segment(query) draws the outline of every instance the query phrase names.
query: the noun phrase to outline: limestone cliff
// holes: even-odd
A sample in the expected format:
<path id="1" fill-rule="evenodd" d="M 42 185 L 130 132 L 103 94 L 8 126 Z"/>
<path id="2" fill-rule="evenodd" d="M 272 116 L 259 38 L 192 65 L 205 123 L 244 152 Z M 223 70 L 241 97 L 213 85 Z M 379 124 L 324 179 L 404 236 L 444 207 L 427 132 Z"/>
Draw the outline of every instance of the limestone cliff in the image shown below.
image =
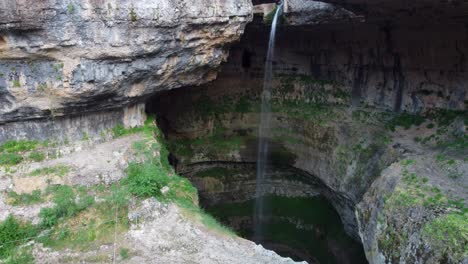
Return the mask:
<path id="1" fill-rule="evenodd" d="M 34 119 L 121 108 L 157 91 L 166 90 L 188 85 L 197 85 L 212 80 L 216 77 L 216 69 L 227 57 L 228 45 L 239 38 L 251 18 L 252 4 L 249 0 L 207 1 L 203 0 L 191 1 L 186 0 L 108 1 L 93 0 L 81 1 L 58 1 L 54 0 L 34 1 L 19 0 L 9 1 L 0 1 L 0 124 Z"/>

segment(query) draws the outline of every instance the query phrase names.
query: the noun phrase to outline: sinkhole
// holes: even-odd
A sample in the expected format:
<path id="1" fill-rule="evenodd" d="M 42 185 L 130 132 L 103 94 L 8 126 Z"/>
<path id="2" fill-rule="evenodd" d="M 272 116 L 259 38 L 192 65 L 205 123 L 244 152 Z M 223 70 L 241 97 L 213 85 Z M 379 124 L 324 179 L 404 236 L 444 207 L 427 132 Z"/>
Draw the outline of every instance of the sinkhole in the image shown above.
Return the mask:
<path id="1" fill-rule="evenodd" d="M 258 190 L 256 177 L 258 114 L 242 112 L 218 114 L 219 106 L 203 90 L 192 87 L 159 93 L 148 101 L 146 107 L 147 111 L 156 115 L 158 126 L 165 136 L 165 141 L 170 153 L 169 158 L 177 173 L 189 179 L 198 190 L 200 205 L 203 209 L 244 238 L 258 243 L 284 257 L 289 257 L 297 261 L 306 261 L 310 263 L 323 263 L 358 264 L 367 262 L 359 236 L 354 211 L 354 205 L 348 197 L 331 189 L 319 178 L 294 166 L 298 159 L 298 154 L 293 152 L 287 142 L 293 138 L 278 137 L 269 139 L 269 148 L 267 177 Z M 260 223 L 262 227 L 261 237 L 256 236 L 254 221 L 255 200 L 261 196 L 264 201 L 265 211 Z M 285 124 L 284 118 L 275 116 L 273 120 L 273 130 L 278 130 L 278 122 Z M 240 98 L 231 109 L 242 109 L 243 105 Z M 223 92 L 212 88 L 213 92 Z"/>
<path id="2" fill-rule="evenodd" d="M 204 210 L 235 231 L 240 237 L 259 243 L 264 247 L 274 251 L 284 257 L 289 257 L 297 261 L 306 261 L 310 263 L 367 263 L 362 246 L 359 242 L 345 231 L 343 223 L 332 203 L 342 203 L 339 197 L 333 197 L 333 193 L 324 186 L 321 182 L 298 170 L 282 165 L 270 167 L 267 179 L 259 189 L 264 202 L 264 214 L 260 219 L 262 230 L 260 238 L 255 230 L 254 215 L 256 196 L 256 176 L 255 164 L 242 164 L 219 162 L 210 162 L 194 164 L 183 173 L 199 190 L 200 203 Z"/>

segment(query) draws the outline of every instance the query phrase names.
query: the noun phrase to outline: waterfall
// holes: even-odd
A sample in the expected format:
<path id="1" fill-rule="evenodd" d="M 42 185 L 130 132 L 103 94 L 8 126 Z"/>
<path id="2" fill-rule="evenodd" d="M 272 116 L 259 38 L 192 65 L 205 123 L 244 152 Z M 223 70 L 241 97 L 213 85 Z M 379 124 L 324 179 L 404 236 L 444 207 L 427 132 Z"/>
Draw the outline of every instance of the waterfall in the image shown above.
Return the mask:
<path id="1" fill-rule="evenodd" d="M 260 239 L 261 239 L 263 233 L 261 220 L 266 211 L 262 189 L 264 185 L 266 177 L 268 162 L 268 152 L 269 144 L 268 140 L 270 131 L 271 115 L 271 93 L 273 73 L 272 64 L 274 56 L 275 39 L 277 23 L 282 11 L 283 3 L 282 1 L 277 7 L 272 23 L 271 30 L 269 38 L 268 51 L 265 64 L 265 68 L 263 90 L 261 97 L 261 105 L 260 122 L 258 138 L 259 139 L 258 148 L 258 155 L 256 177 L 256 198 L 254 216 L 254 228 L 255 232 L 254 237 L 258 243 L 261 243 Z"/>

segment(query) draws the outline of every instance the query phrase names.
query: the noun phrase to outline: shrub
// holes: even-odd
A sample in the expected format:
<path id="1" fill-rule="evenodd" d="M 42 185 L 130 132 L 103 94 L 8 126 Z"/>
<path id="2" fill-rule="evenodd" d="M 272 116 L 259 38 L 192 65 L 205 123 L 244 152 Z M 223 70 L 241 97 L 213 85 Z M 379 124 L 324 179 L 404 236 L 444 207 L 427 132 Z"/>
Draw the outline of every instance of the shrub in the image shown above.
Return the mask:
<path id="1" fill-rule="evenodd" d="M 14 248 L 32 239 L 37 233 L 36 228 L 30 224 L 26 223 L 22 223 L 17 220 L 12 216 L 9 216 L 6 220 L 0 223 L 0 259 L 3 259 L 12 255 Z"/>
<path id="2" fill-rule="evenodd" d="M 50 208 L 43 208 L 40 212 L 41 221 L 40 225 L 44 228 L 49 228 L 57 224 L 60 218 L 70 217 L 75 215 L 86 208 L 90 206 L 94 203 L 94 198 L 90 196 L 86 196 L 81 198 L 76 203 L 76 196 L 71 186 L 63 186 L 61 185 L 52 187 L 50 191 L 54 193 L 53 201 L 55 204 L 55 206 Z"/>
<path id="3" fill-rule="evenodd" d="M 136 196 L 143 197 L 160 196 L 160 189 L 166 185 L 168 181 L 167 177 L 158 165 L 152 162 L 146 162 L 142 164 L 134 163 L 130 164 L 127 170 L 128 177 L 126 181 L 130 192 Z"/>
<path id="4" fill-rule="evenodd" d="M 121 248 L 119 253 L 120 257 L 124 260 L 129 258 L 129 249 L 125 248 Z"/>

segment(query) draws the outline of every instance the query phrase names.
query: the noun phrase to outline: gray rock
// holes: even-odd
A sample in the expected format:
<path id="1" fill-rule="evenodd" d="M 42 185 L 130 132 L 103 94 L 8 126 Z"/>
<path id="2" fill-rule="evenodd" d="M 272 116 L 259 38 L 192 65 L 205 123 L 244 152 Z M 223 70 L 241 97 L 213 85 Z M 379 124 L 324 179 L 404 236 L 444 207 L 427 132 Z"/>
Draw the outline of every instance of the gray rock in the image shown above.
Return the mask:
<path id="1" fill-rule="evenodd" d="M 251 21 L 252 5 L 249 0 L 206 1 L 202 0 L 190 1 L 186 0 L 172 1 L 168 0 L 124 1 L 74 1 L 68 2 L 48 0 L 32 4 L 25 0 L 0 1 L 0 123 L 74 114 L 99 110 L 121 108 L 129 103 L 138 101 L 154 92 L 189 85 L 197 85 L 215 79 L 217 66 L 226 59 L 228 50 L 225 45 L 238 40 L 247 22 Z"/>

